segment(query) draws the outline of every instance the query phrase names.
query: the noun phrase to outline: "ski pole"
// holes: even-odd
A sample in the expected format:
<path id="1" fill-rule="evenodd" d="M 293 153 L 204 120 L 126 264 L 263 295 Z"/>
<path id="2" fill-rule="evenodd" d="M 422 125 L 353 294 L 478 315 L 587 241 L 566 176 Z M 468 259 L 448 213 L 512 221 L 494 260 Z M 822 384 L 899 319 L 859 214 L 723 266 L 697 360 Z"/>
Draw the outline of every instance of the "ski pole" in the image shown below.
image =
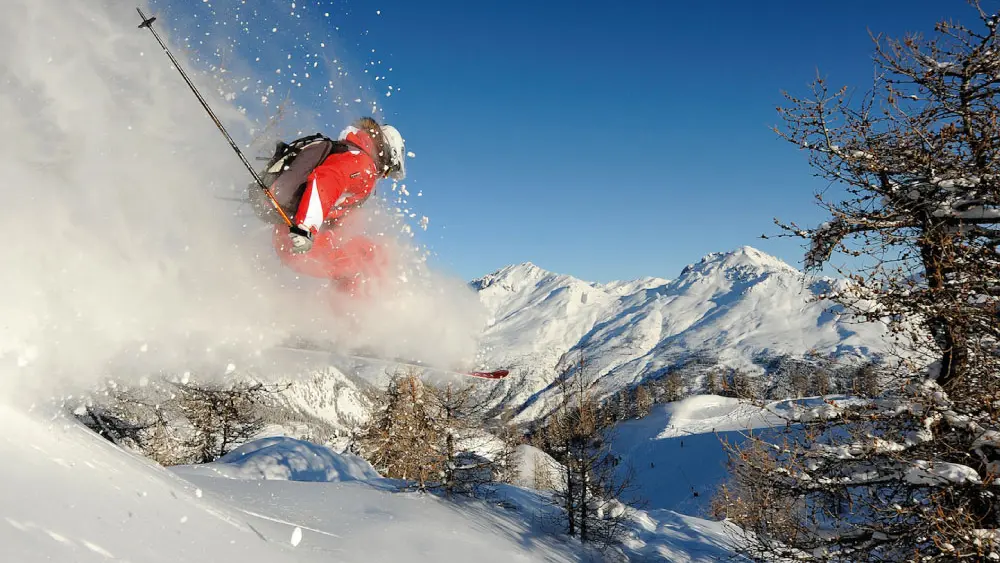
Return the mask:
<path id="1" fill-rule="evenodd" d="M 286 224 L 296 230 L 291 220 L 277 201 L 268 187 L 264 185 L 263 181 L 234 141 L 226 129 L 175 58 L 154 29 L 152 25 L 156 17 L 147 18 L 140 8 L 136 8 L 143 21 L 138 27 L 149 29 L 155 38 L 209 115 L 217 127 L 237 154 L 258 185 L 264 192 Z"/>

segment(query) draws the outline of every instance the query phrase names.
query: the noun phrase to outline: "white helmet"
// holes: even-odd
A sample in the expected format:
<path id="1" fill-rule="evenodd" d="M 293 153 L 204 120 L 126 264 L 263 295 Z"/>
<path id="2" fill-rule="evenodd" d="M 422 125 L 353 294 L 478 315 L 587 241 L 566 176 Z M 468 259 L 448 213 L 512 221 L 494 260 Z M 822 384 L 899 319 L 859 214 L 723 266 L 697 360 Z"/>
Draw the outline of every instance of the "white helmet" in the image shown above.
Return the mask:
<path id="1" fill-rule="evenodd" d="M 390 125 L 381 125 L 381 130 L 387 145 L 390 150 L 390 168 L 388 176 L 397 181 L 404 179 L 406 174 L 404 161 L 405 157 L 405 148 L 403 139 L 397 129 Z"/>

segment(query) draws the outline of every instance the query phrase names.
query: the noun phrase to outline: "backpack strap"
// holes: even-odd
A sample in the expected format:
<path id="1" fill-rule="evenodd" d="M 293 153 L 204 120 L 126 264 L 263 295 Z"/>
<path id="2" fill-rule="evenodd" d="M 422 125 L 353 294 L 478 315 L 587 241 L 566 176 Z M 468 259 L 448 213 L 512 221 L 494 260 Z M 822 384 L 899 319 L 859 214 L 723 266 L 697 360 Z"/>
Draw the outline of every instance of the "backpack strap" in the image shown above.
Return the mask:
<path id="1" fill-rule="evenodd" d="M 322 164 L 330 155 L 357 150 L 377 162 L 363 147 L 347 139 L 335 140 L 318 133 L 296 139 L 288 143 L 279 141 L 261 176 L 265 184 L 271 189 L 285 172 L 291 170 L 293 163 L 303 150 L 320 142 L 326 144 L 315 160 L 315 166 Z M 306 185 L 304 179 L 301 184 L 290 190 L 291 186 L 286 184 L 280 191 L 288 194 L 286 196 L 275 192 L 287 213 L 294 213 L 294 207 L 305 191 Z M 268 222 L 275 222 L 276 211 L 258 201 L 253 207 L 260 218 Z M 365 198 L 350 206 L 341 206 L 341 209 L 358 207 L 368 200 L 375 191 L 374 187 Z M 251 185 L 251 193 L 260 192 Z M 295 173 L 302 174 L 307 174 L 303 169 Z"/>

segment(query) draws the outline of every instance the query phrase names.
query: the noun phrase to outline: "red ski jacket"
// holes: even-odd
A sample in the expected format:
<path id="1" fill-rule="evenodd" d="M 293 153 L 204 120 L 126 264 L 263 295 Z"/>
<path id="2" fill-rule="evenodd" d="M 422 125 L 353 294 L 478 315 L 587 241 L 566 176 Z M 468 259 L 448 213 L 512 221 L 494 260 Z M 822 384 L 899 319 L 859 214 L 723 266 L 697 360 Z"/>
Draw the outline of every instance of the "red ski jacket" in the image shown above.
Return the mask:
<path id="1" fill-rule="evenodd" d="M 347 152 L 331 154 L 325 161 L 314 169 L 307 179 L 306 187 L 293 220 L 296 225 L 313 233 L 318 232 L 325 222 L 334 221 L 365 201 L 373 192 L 379 177 L 376 162 L 371 156 L 376 149 L 374 140 L 365 132 L 350 126 L 342 133 L 340 138 L 356 145 L 362 150 L 354 148 Z"/>

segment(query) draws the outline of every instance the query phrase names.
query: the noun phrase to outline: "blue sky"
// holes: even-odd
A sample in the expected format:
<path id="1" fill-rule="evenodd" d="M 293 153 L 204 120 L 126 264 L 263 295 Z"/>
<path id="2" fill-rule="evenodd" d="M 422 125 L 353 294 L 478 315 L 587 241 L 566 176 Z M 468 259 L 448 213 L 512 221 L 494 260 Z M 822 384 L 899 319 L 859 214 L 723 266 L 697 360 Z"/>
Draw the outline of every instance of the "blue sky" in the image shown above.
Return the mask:
<path id="1" fill-rule="evenodd" d="M 646 1 L 411 1 L 397 0 L 330 2 L 311 0 L 297 5 L 298 21 L 309 20 L 313 35 L 304 40 L 294 26 L 281 27 L 259 51 L 279 60 L 290 43 L 317 43 L 321 34 L 337 42 L 340 63 L 353 70 L 344 80 L 378 100 L 386 120 L 398 127 L 417 156 L 408 163 L 408 184 L 414 212 L 430 217 L 429 229 L 418 238 L 434 252 L 434 265 L 469 280 L 511 263 L 531 261 L 546 269 L 595 281 L 653 276 L 672 277 L 705 254 L 750 245 L 801 266 L 800 241 L 758 238 L 762 233 L 775 234 L 774 216 L 812 226 L 824 219 L 811 194 L 826 185 L 813 177 L 802 153 L 773 134 L 782 89 L 802 95 L 818 70 L 835 85 L 867 86 L 872 76 L 870 29 L 896 37 L 907 31 L 930 31 L 938 18 L 971 16 L 964 0 L 842 0 L 836 4 L 782 0 L 756 2 Z M 266 2 L 254 19 L 287 17 L 291 1 Z M 394 87 L 391 97 L 381 97 L 387 79 Z M 327 122 L 341 126 L 334 114 Z"/>

